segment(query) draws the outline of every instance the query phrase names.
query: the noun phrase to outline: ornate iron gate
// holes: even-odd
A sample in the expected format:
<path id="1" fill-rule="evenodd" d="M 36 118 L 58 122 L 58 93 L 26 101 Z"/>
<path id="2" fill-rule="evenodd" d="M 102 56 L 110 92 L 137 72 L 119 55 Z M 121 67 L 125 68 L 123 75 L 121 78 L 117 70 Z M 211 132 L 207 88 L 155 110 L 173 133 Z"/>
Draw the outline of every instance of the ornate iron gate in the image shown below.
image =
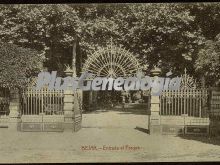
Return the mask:
<path id="1" fill-rule="evenodd" d="M 163 91 L 163 92 L 160 98 L 160 115 L 174 116 L 178 116 L 185 115 L 193 117 L 197 117 L 201 118 L 208 117 L 208 93 L 207 89 L 183 89 L 185 90 L 169 91 Z"/>
<path id="2" fill-rule="evenodd" d="M 199 88 L 198 85 L 193 78 L 188 75 L 185 69 L 185 74 L 180 77 L 182 77 L 181 88 L 175 91 L 168 91 L 170 90 L 163 91 L 160 97 L 160 114 L 161 118 L 162 132 L 169 133 L 192 134 L 209 134 L 209 128 L 210 120 L 209 122 L 208 103 L 208 90 L 204 88 Z"/>
<path id="3" fill-rule="evenodd" d="M 21 101 L 22 105 L 21 114 L 21 131 L 63 131 L 64 116 L 63 105 L 63 91 L 55 90 L 49 90 L 45 88 L 40 90 L 34 90 L 30 88 L 26 88 L 22 93 L 22 97 Z"/>

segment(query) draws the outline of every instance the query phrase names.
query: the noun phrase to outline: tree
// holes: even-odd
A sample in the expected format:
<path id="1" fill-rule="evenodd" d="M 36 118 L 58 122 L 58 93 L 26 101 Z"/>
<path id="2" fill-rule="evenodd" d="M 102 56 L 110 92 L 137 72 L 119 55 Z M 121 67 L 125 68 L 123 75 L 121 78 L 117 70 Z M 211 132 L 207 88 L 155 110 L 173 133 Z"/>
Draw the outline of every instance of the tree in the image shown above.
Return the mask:
<path id="1" fill-rule="evenodd" d="M 27 82 L 27 78 L 31 77 L 32 75 L 36 76 L 42 67 L 42 63 L 44 59 L 44 57 L 37 52 L 27 48 L 25 49 L 13 44 L 3 43 L 1 43 L 0 48 L 0 55 L 1 53 L 0 60 L 0 84 L 5 87 L 8 88 L 20 88 L 25 86 Z"/>
<path id="2" fill-rule="evenodd" d="M 63 63 L 67 63 L 72 58 L 68 56 L 70 51 L 70 47 L 74 38 L 75 34 L 75 22 L 77 19 L 75 16 L 74 10 L 69 11 L 68 5 L 1 5 L 0 16 L 0 20 L 1 24 L 0 29 L 1 42 L 10 42 L 25 48 L 30 48 L 39 51 L 49 59 L 45 62 L 45 66 L 49 67 L 49 70 L 57 70 L 59 71 L 63 69 Z"/>
<path id="3" fill-rule="evenodd" d="M 197 47 L 205 41 L 199 30 L 195 29 L 193 22 L 196 16 L 192 16 L 188 8 L 187 8 L 181 4 L 123 4 L 119 5 L 99 5 L 83 6 L 81 10 L 81 15 L 78 16 L 84 21 L 81 38 L 81 46 L 87 55 L 92 53 L 100 46 L 106 45 L 111 38 L 113 38 L 114 43 L 122 46 L 129 50 L 140 59 L 145 64 L 150 65 L 148 71 L 159 61 L 162 61 L 161 66 L 164 73 L 171 70 L 178 75 L 183 72 L 185 67 L 193 71 L 193 65 L 189 65 L 195 61 Z"/>
<path id="4" fill-rule="evenodd" d="M 116 45 L 121 45 L 130 51 L 139 58 L 143 65 L 146 64 L 146 71 L 148 71 L 161 60 L 161 66 L 163 73 L 167 73 L 171 69 L 174 74 L 179 75 L 184 72 L 184 68 L 190 69 L 190 74 L 197 75 L 194 65 L 198 55 L 199 50 L 202 49 L 207 40 L 213 40 L 218 33 L 220 13 L 220 4 L 199 3 L 181 4 L 177 3 L 175 4 L 86 4 L 38 5 L 1 5 L 0 16 L 0 37 L 3 42 L 11 42 L 18 45 L 42 51 L 48 59 L 46 65 L 52 70 L 64 70 L 64 64 L 71 65 L 72 57 L 72 44 L 75 38 L 78 38 L 80 50 L 80 54 L 84 60 L 96 50 L 100 47 L 108 45 L 111 38 Z"/>
<path id="5" fill-rule="evenodd" d="M 220 3 L 191 3 L 189 4 L 185 4 L 185 7 L 189 9 L 191 16 L 192 14 L 195 18 L 193 23 L 195 28 L 199 30 L 204 37 L 208 40 L 214 40 L 215 37 L 219 34 L 220 18 Z"/>
<path id="6" fill-rule="evenodd" d="M 220 85 L 220 34 L 218 34 L 215 39 L 216 40 L 208 40 L 205 44 L 203 48 L 203 49 L 200 50 L 198 54 L 198 58 L 196 61 L 196 70 L 205 76 L 205 77 L 207 81 L 206 83 L 209 85 Z"/>

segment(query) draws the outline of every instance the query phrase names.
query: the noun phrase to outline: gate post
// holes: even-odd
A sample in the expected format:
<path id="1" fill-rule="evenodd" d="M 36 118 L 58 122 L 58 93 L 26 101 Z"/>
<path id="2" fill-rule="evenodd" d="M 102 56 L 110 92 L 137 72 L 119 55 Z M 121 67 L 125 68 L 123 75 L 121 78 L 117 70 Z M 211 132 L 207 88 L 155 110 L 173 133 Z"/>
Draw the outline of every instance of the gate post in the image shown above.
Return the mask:
<path id="1" fill-rule="evenodd" d="M 220 88 L 218 87 L 211 87 L 213 88 L 209 88 L 209 111 L 210 127 L 210 135 L 213 136 L 219 136 L 220 134 L 220 116 L 219 118 L 220 114 L 219 112 L 220 102 Z"/>
<path id="2" fill-rule="evenodd" d="M 151 96 L 151 104 L 150 113 L 151 111 L 150 116 L 150 134 L 160 134 L 161 132 L 161 125 L 160 121 L 159 108 L 160 104 L 159 106 L 160 103 L 159 96 Z"/>
<path id="3" fill-rule="evenodd" d="M 74 103 L 74 98 L 72 90 L 66 89 L 68 90 L 64 90 L 64 130 L 67 131 L 73 131 L 74 123 L 73 119 L 74 115 L 73 117 L 74 113 L 73 115 Z"/>
<path id="4" fill-rule="evenodd" d="M 150 134 L 160 134 L 161 132 L 160 113 L 159 115 L 160 109 L 160 101 L 159 96 L 153 96 L 151 91 L 150 109 L 149 130 Z M 152 76 L 158 76 L 161 72 L 160 68 L 154 68 L 151 72 Z"/>
<path id="5" fill-rule="evenodd" d="M 71 87 L 71 84 L 68 84 L 67 88 L 64 91 L 64 131 L 74 131 L 74 112 L 73 114 L 74 108 L 74 98 L 73 91 Z M 66 74 L 66 76 L 72 76 L 73 72 L 69 67 L 65 72 Z"/>
<path id="6" fill-rule="evenodd" d="M 81 129 L 82 119 L 82 110 L 81 112 L 82 108 L 81 110 L 82 106 L 82 90 L 78 89 L 80 90 L 74 91 L 74 115 L 73 121 L 74 119 L 74 131 L 76 132 L 80 130 Z"/>
<path id="7" fill-rule="evenodd" d="M 77 131 L 81 128 L 81 124 L 82 116 L 80 108 L 78 108 L 82 105 L 79 105 L 79 92 L 77 91 L 73 91 L 72 86 L 71 84 L 68 84 L 68 86 L 66 90 L 64 90 L 64 129 L 66 130 L 73 131 Z M 75 36 L 76 37 L 74 41 L 73 40 L 72 58 L 72 69 L 68 66 L 64 72 L 66 73 L 66 76 L 72 77 L 76 77 L 76 50 L 77 42 L 77 37 Z M 82 92 L 80 97 L 82 98 Z"/>
<path id="8" fill-rule="evenodd" d="M 82 116 L 81 112 L 82 102 L 82 92 L 81 90 L 73 91 L 71 83 L 70 85 L 69 83 L 66 90 L 64 90 L 64 130 L 67 131 L 77 131 L 81 128 Z M 76 76 L 74 70 L 72 70 L 69 68 L 67 68 L 66 72 L 65 70 L 66 76 Z"/>
<path id="9" fill-rule="evenodd" d="M 8 127 L 9 129 L 14 131 L 20 129 L 18 128 L 19 124 L 19 118 L 20 104 L 19 89 L 10 89 L 10 98 L 9 111 L 10 109 L 9 118 L 9 127 Z"/>

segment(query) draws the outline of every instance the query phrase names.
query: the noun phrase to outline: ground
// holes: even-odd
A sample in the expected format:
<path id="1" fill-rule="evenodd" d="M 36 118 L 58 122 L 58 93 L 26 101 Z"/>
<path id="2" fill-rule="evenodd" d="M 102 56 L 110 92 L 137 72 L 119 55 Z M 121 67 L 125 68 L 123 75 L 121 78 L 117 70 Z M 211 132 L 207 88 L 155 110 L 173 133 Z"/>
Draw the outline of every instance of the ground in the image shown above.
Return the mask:
<path id="1" fill-rule="evenodd" d="M 150 135 L 146 132 L 148 121 L 148 117 L 145 113 L 117 110 L 107 110 L 105 111 L 96 111 L 92 113 L 83 114 L 83 128 L 78 132 L 73 133 L 69 132 L 60 133 L 52 132 L 48 133 L 38 132 L 33 133 L 29 132 L 11 132 L 3 128 L 0 129 L 0 162 L 5 163 L 26 162 L 24 163 L 43 162 L 120 162 L 159 161 L 220 161 L 220 139 L 201 137 L 177 137 L 169 135 L 162 135 L 158 136 L 154 135 Z"/>

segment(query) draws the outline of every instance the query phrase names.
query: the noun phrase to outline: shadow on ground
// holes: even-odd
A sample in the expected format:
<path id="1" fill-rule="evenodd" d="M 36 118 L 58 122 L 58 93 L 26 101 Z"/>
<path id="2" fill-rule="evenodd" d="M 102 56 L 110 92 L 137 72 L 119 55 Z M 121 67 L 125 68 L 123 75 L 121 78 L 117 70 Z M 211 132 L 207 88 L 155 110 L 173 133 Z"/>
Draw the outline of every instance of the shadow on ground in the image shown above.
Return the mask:
<path id="1" fill-rule="evenodd" d="M 149 129 L 138 127 L 134 128 L 134 129 L 142 132 L 145 133 L 149 134 Z"/>
<path id="2" fill-rule="evenodd" d="M 135 106 L 137 107 L 132 107 L 118 108 L 114 108 L 113 111 L 117 111 L 121 113 L 118 114 L 128 114 L 143 115 L 149 115 L 150 111 L 146 108 L 148 107 L 140 106 Z"/>
<path id="3" fill-rule="evenodd" d="M 107 108 L 105 109 L 100 110 L 102 109 L 100 109 L 88 111 L 84 111 L 83 114 L 98 114 L 107 112 L 111 111 L 115 111 L 120 112 L 117 114 L 128 114 L 143 115 L 149 115 L 150 113 L 151 112 L 146 109 L 148 108 L 140 108 L 142 109 L 138 108 L 140 109 L 134 108 L 111 108 L 107 109 Z"/>
<path id="4" fill-rule="evenodd" d="M 110 111 L 106 109 L 102 110 L 97 109 L 97 110 L 83 111 L 83 114 L 100 114 L 101 113 L 108 112 Z"/>
<path id="5" fill-rule="evenodd" d="M 208 136 L 190 135 L 177 135 L 183 139 L 190 140 L 198 141 L 203 143 L 216 145 L 220 145 L 220 136 L 212 136 L 214 137 Z"/>
<path id="6" fill-rule="evenodd" d="M 125 104 L 125 107 L 124 107 L 121 105 L 117 105 L 113 107 L 97 107 L 96 109 L 88 111 L 84 111 L 83 114 L 97 114 L 110 111 L 116 111 L 120 113 L 118 114 L 127 114 L 144 115 L 149 115 L 150 111 L 148 110 L 147 105 L 146 103 L 133 103 L 129 104 Z"/>

